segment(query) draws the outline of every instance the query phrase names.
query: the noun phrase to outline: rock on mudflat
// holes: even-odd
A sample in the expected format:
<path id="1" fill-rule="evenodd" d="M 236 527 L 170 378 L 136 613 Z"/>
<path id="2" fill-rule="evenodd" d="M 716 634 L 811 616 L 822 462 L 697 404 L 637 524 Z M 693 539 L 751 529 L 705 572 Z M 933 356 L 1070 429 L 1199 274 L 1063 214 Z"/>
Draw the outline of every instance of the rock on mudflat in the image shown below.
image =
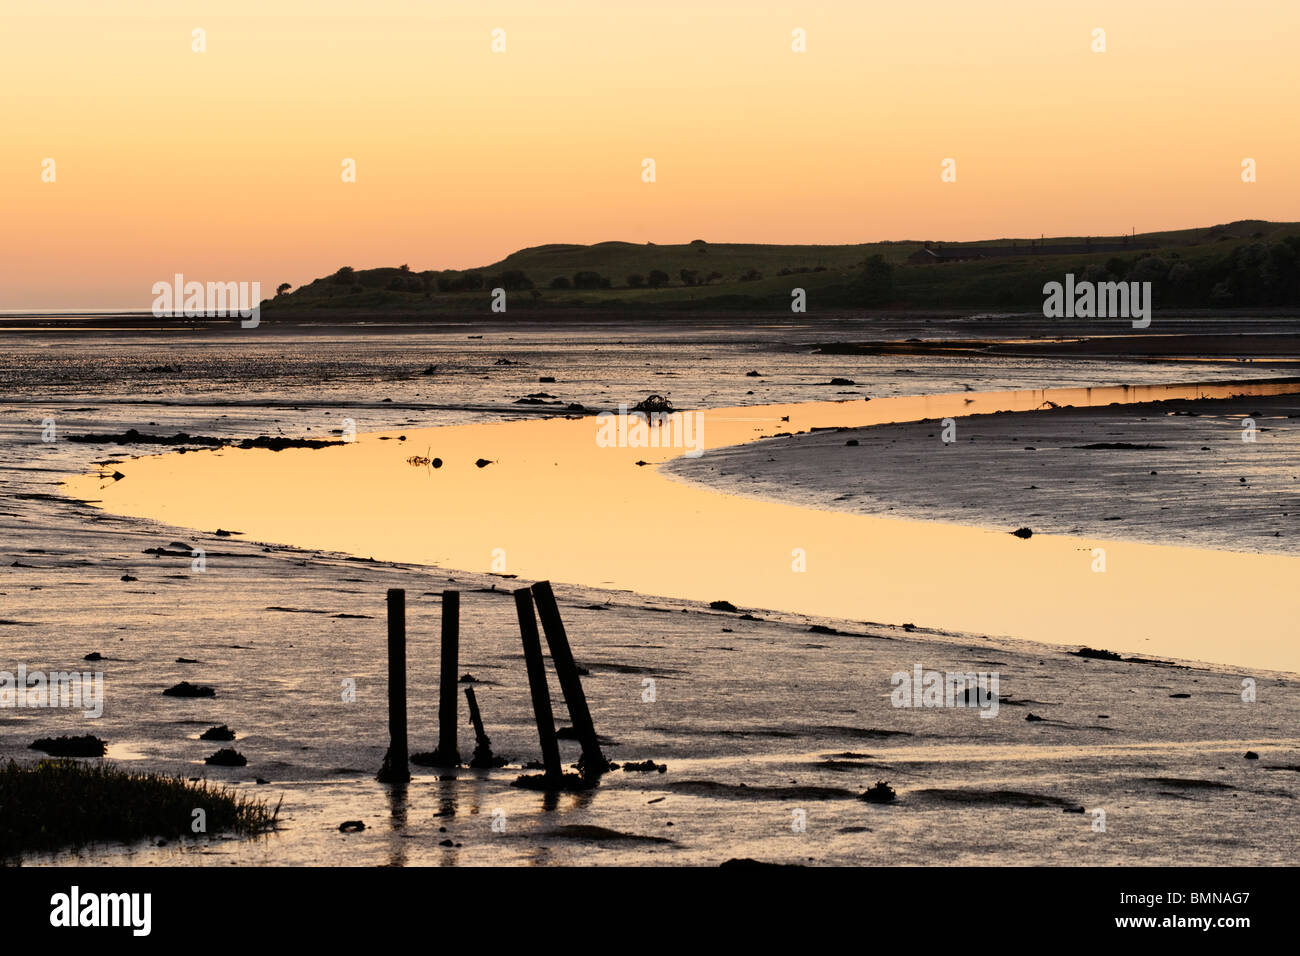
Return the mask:
<path id="1" fill-rule="evenodd" d="M 896 801 L 896 792 L 884 781 L 879 781 L 860 796 L 859 798 L 867 802 L 876 803 L 888 803 Z"/>
<path id="2" fill-rule="evenodd" d="M 205 759 L 205 764 L 218 766 L 241 767 L 247 765 L 247 759 L 237 751 L 232 748 L 223 748 Z"/>
<path id="3" fill-rule="evenodd" d="M 29 745 L 29 749 L 41 751 L 55 757 L 102 757 L 106 752 L 106 742 L 93 735 L 83 736 L 61 736 L 57 738 L 40 738 Z"/>

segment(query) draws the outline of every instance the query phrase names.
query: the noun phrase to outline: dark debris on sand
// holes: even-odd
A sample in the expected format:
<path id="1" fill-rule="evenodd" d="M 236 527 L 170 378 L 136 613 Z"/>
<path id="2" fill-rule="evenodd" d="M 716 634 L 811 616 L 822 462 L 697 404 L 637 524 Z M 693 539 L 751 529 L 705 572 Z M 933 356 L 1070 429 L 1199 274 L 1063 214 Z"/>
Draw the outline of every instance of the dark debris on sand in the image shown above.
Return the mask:
<path id="1" fill-rule="evenodd" d="M 106 752 L 106 742 L 93 735 L 82 736 L 61 736 L 57 738 L 40 738 L 29 745 L 29 749 L 37 750 L 56 757 L 102 757 Z"/>
<path id="2" fill-rule="evenodd" d="M 247 765 L 247 759 L 240 753 L 232 748 L 224 748 L 204 759 L 206 764 L 215 766 L 242 767 Z"/>
<path id="3" fill-rule="evenodd" d="M 885 803 L 890 803 L 896 801 L 896 792 L 890 787 L 886 781 L 879 781 L 861 795 L 861 799 L 867 802 L 880 804 Z"/>
<path id="4" fill-rule="evenodd" d="M 300 448 L 315 449 L 346 444 L 344 440 L 332 440 L 289 438 L 282 436 L 259 436 L 254 438 L 230 439 L 211 436 L 191 435 L 181 431 L 173 435 L 156 435 L 144 434 L 133 428 L 120 433 L 69 435 L 65 439 L 72 442 L 106 444 L 134 444 L 167 446 L 194 445 L 209 447 L 235 447 L 243 449 L 261 448 L 278 451 L 289 448 Z"/>

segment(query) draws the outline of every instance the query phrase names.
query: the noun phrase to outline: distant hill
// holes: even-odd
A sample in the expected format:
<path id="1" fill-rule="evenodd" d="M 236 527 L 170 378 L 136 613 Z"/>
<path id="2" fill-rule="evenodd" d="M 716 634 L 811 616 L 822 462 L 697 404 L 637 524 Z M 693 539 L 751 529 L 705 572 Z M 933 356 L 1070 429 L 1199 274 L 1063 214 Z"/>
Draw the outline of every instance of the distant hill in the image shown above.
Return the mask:
<path id="1" fill-rule="evenodd" d="M 1247 220 L 1202 228 L 1107 237 L 1005 238 L 963 243 L 911 240 L 845 245 L 793 245 L 693 242 L 667 245 L 610 241 L 592 245 L 552 244 L 523 249 L 477 269 L 416 271 L 406 266 L 356 270 L 346 267 L 266 302 L 265 314 L 326 310 L 361 312 L 471 312 L 488 308 L 493 288 L 505 288 L 508 311 L 593 308 L 663 310 L 789 309 L 793 288 L 804 288 L 810 310 L 829 308 L 1035 310 L 1042 305 L 1042 285 L 1072 271 L 1079 279 L 1152 281 L 1157 305 L 1189 308 L 1300 307 L 1300 224 Z"/>

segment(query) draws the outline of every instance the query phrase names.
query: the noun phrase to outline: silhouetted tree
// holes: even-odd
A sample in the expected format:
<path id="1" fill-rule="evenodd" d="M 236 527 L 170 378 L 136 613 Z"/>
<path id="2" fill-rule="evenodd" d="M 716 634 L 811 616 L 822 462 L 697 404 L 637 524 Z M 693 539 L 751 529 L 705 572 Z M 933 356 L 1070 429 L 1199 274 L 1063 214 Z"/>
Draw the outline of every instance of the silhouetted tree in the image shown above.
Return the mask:
<path id="1" fill-rule="evenodd" d="M 666 272 L 657 269 L 651 271 L 648 276 L 647 283 L 652 288 L 659 288 L 668 285 L 670 281 L 670 277 Z"/>
<path id="2" fill-rule="evenodd" d="M 502 288 L 508 291 L 519 291 L 532 289 L 534 284 L 522 270 L 505 270 L 504 272 L 489 279 L 488 284 L 494 288 Z"/>
<path id="3" fill-rule="evenodd" d="M 858 304 L 868 307 L 887 305 L 891 300 L 893 293 L 893 268 L 881 255 L 876 254 L 866 260 L 856 286 Z"/>

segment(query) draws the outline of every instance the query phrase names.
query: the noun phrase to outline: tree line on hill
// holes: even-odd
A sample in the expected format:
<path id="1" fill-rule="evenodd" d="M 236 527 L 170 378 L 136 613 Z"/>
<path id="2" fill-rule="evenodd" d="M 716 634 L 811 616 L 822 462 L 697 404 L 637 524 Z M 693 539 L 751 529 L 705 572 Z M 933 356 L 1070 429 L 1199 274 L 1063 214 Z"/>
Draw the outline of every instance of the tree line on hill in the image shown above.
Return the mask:
<path id="1" fill-rule="evenodd" d="M 1236 246 L 1225 255 L 1191 260 L 1182 258 L 1176 250 L 1165 254 L 1143 253 L 1134 259 L 1110 258 L 1104 265 L 1090 264 L 1079 270 L 1082 279 L 1098 282 L 1114 281 L 1151 282 L 1155 304 L 1165 306 L 1227 308 L 1238 307 L 1300 306 L 1300 236 L 1289 236 L 1271 243 L 1258 241 Z"/>
<path id="2" fill-rule="evenodd" d="M 440 273 L 431 271 L 415 274 L 404 264 L 399 270 L 402 274 L 389 278 L 382 286 L 389 291 L 420 293 L 454 293 L 503 287 L 507 292 L 533 290 L 537 285 L 524 271 L 514 269 L 491 275 L 475 270 L 458 273 Z M 570 276 L 562 275 L 552 278 L 546 286 L 554 290 L 585 290 L 614 288 L 612 279 L 593 270 L 580 270 Z M 644 273 L 631 273 L 625 277 L 625 286 L 631 289 L 662 288 L 673 284 L 673 277 L 660 268 Z M 678 283 L 685 287 L 706 286 L 725 278 L 722 272 L 681 268 L 677 276 Z M 367 281 L 352 268 L 344 266 L 329 278 L 332 283 L 358 292 L 376 283 Z M 825 265 L 811 267 L 782 268 L 776 275 L 783 276 L 826 271 Z M 751 267 L 739 276 L 739 281 L 752 281 L 763 278 L 763 274 Z M 276 289 L 278 295 L 291 287 L 287 282 Z"/>
<path id="3" fill-rule="evenodd" d="M 1300 235 L 1269 241 L 1260 236 L 1218 254 L 1200 252 L 1186 255 L 1178 249 L 1148 251 L 1077 265 L 1073 271 L 1077 279 L 1095 282 L 1150 282 L 1156 306 L 1197 308 L 1300 307 Z M 925 276 L 927 304 L 948 299 L 951 307 L 993 304 L 1030 308 L 1040 304 L 1042 283 L 1060 278 L 1044 271 L 1069 271 L 1026 259 L 1023 270 L 994 277 L 981 276 L 978 262 L 945 264 L 937 275 L 934 266 L 897 267 L 878 254 L 868 257 L 844 284 L 823 287 L 836 305 L 870 308 L 903 307 L 917 294 L 914 277 Z M 322 281 L 356 293 L 369 288 L 431 296 L 498 288 L 511 292 L 531 291 L 533 298 L 543 295 L 532 278 L 521 269 L 507 269 L 491 275 L 481 270 L 413 273 L 405 264 L 399 269 L 360 274 L 346 266 Z M 624 288 L 709 287 L 726 278 L 721 272 L 681 268 L 675 277 L 660 268 L 626 275 Z M 544 286 L 555 291 L 615 289 L 613 280 L 597 271 L 586 269 L 550 279 Z M 783 268 L 774 274 L 781 277 L 828 271 L 824 265 Z M 734 277 L 745 284 L 765 278 L 760 270 L 751 266 Z M 288 283 L 277 288 L 277 295 L 289 290 Z"/>

